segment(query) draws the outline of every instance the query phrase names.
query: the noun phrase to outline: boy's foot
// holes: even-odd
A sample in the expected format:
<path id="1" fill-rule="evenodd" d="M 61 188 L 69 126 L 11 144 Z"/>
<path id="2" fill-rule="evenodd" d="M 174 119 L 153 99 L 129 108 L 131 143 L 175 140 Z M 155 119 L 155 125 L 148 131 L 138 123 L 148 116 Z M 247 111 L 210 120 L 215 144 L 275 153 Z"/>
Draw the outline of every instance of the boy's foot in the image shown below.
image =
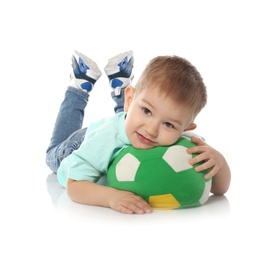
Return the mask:
<path id="1" fill-rule="evenodd" d="M 132 51 L 128 51 L 120 54 L 110 59 L 104 69 L 108 77 L 110 82 L 110 86 L 114 89 L 115 95 L 120 95 L 121 91 L 121 89 L 126 87 L 131 84 L 131 83 L 133 79 L 133 75 L 132 70 L 134 62 L 133 53 Z"/>
<path id="2" fill-rule="evenodd" d="M 74 51 L 72 58 L 72 63 L 73 71 L 70 76 L 71 78 L 71 85 L 75 87 L 77 87 L 87 92 L 91 91 L 95 83 L 99 78 L 102 74 L 96 63 L 84 55 L 76 51 Z"/>

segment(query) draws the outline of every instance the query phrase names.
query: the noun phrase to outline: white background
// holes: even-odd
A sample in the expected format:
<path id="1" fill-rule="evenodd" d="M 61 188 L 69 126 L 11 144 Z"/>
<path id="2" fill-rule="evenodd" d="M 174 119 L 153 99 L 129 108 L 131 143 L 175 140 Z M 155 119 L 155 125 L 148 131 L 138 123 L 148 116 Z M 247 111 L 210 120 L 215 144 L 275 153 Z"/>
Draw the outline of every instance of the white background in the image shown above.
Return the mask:
<path id="1" fill-rule="evenodd" d="M 182 259 L 252 259 L 257 256 L 261 259 L 279 259 L 279 187 L 280 183 L 279 172 L 279 64 L 280 54 L 279 27 L 280 21 L 277 1 L 165 1 L 136 1 L 36 1 L 5 1 L 0 3 L 0 18 L 1 38 L 0 43 L 1 103 L 1 154 L 0 219 L 1 259 L 87 259 L 116 257 L 126 259 L 166 259 L 178 257 Z M 45 164 L 45 151 L 48 144 L 56 115 L 68 83 L 71 66 L 71 57 L 74 49 L 94 59 L 102 71 L 109 58 L 121 52 L 133 49 L 135 60 L 134 72 L 136 81 L 147 62 L 157 55 L 180 55 L 190 60 L 201 73 L 208 88 L 209 103 L 197 118 L 197 133 L 205 137 L 208 143 L 224 154 L 232 170 L 232 181 L 230 189 L 225 197 L 212 199 L 204 207 L 179 211 L 156 211 L 150 215 L 140 216 L 135 215 L 129 216 L 107 209 L 86 206 L 73 203 L 58 188 L 56 196 L 49 196 L 46 179 L 52 174 Z M 86 112 L 85 125 L 91 121 L 113 113 L 113 104 L 110 99 L 110 90 L 104 73 L 92 92 Z"/>

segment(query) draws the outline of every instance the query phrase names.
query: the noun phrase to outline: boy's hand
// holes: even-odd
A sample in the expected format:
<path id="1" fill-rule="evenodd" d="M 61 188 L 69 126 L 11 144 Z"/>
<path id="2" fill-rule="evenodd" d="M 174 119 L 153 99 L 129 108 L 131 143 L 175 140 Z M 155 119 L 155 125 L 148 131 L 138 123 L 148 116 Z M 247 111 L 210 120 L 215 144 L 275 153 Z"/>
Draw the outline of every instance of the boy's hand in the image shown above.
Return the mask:
<path id="1" fill-rule="evenodd" d="M 197 146 L 192 147 L 187 149 L 187 152 L 190 154 L 196 153 L 197 155 L 188 162 L 192 165 L 193 165 L 200 162 L 202 162 L 202 164 L 194 168 L 198 172 L 208 169 L 211 169 L 209 173 L 208 173 L 204 176 L 206 180 L 207 179 L 210 178 L 216 175 L 221 168 L 223 164 L 224 160 L 223 156 L 217 151 L 208 145 L 200 139 L 194 136 L 191 139 Z"/>
<path id="2" fill-rule="evenodd" d="M 138 196 L 131 192 L 119 190 L 115 189 L 113 196 L 112 195 L 109 202 L 109 206 L 113 209 L 122 213 L 128 214 L 132 214 L 134 213 L 139 214 L 150 213 L 153 211 L 152 208 L 142 197 Z"/>

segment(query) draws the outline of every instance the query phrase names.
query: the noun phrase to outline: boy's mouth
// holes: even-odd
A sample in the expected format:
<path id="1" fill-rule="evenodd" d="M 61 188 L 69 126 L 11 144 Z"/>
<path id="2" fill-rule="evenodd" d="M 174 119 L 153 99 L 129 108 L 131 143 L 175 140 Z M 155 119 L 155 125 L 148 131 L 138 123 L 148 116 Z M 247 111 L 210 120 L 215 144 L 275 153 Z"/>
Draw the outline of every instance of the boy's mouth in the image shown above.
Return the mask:
<path id="1" fill-rule="evenodd" d="M 145 137 L 137 132 L 136 132 L 138 140 L 142 143 L 148 145 L 154 145 L 155 143 L 155 142 Z"/>

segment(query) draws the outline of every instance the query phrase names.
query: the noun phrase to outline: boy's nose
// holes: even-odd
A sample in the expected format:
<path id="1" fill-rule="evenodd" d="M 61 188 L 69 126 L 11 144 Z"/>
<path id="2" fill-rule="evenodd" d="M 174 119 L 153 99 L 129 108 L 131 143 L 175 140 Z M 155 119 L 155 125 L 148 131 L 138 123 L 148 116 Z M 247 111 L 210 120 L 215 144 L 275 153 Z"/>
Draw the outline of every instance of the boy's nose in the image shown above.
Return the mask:
<path id="1" fill-rule="evenodd" d="M 146 132 L 149 136 L 154 137 L 156 137 L 158 134 L 158 129 L 159 131 L 158 126 L 158 125 L 154 123 L 148 123 L 146 126 Z"/>

